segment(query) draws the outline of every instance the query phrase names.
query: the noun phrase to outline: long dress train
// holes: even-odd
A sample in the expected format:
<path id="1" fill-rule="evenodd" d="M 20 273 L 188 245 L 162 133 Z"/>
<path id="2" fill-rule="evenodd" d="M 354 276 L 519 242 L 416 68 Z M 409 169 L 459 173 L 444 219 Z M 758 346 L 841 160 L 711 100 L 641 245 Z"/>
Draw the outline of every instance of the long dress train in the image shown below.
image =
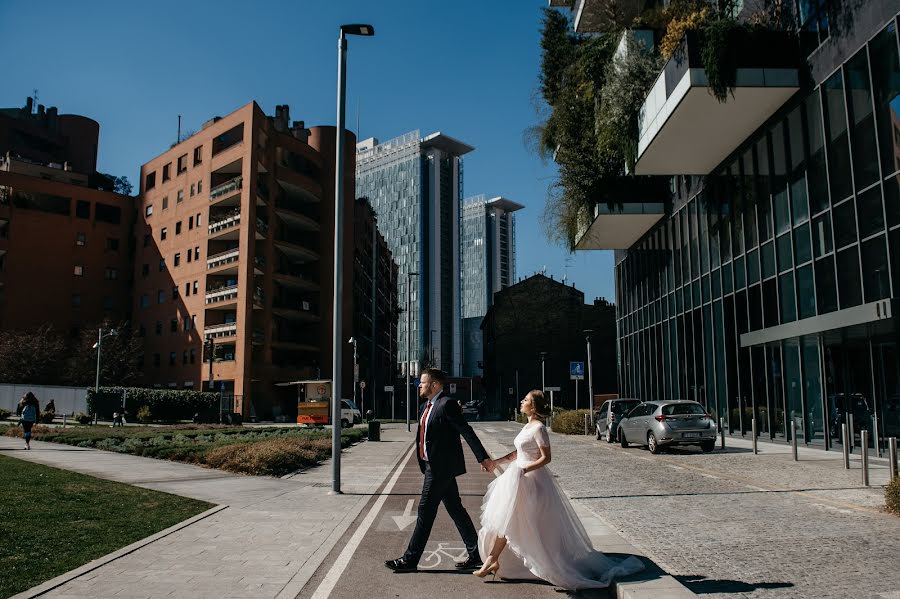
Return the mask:
<path id="1" fill-rule="evenodd" d="M 482 504 L 478 551 L 486 559 L 497 536 L 507 537 L 507 547 L 500 556 L 499 577 L 513 579 L 543 579 L 559 587 L 570 590 L 608 587 L 612 579 L 628 575 L 644 569 L 642 562 L 634 556 L 619 561 L 593 549 L 590 539 L 563 490 L 545 467 L 524 474 L 523 467 L 541 457 L 539 446 L 549 447 L 549 434 L 542 423 L 528 423 L 514 439 L 518 457 L 503 474 L 490 483 Z"/>

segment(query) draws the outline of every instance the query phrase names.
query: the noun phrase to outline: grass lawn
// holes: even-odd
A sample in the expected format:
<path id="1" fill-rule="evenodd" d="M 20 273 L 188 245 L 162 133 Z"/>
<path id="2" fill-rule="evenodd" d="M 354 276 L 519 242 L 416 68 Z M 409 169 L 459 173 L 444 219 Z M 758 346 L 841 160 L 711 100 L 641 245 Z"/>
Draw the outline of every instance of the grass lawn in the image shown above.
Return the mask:
<path id="1" fill-rule="evenodd" d="M 61 470 L 0 455 L 0 540 L 0 598 L 9 597 L 173 525 L 212 507 L 208 503 Z"/>

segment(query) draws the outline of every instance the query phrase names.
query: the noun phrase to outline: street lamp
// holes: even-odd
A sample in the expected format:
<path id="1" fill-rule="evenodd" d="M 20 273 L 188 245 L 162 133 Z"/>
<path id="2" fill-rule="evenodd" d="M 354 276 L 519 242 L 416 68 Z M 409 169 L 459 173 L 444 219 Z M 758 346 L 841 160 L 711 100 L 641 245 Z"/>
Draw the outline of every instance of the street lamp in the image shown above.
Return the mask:
<path id="1" fill-rule="evenodd" d="M 542 387 L 542 391 L 546 394 L 545 373 L 545 361 L 548 354 L 547 352 L 539 352 L 539 356 L 541 360 L 541 365 Z"/>
<path id="2" fill-rule="evenodd" d="M 104 335 L 102 327 L 98 328 L 98 341 L 91 347 L 97 350 L 97 362 L 95 384 L 95 394 L 99 394 L 99 383 L 101 359 L 101 352 L 102 338 L 117 335 L 116 329 L 111 329 Z"/>
<path id="3" fill-rule="evenodd" d="M 590 329 L 585 329 L 583 332 L 586 338 L 587 350 L 587 363 L 589 387 L 589 412 L 591 420 L 593 420 L 593 409 L 594 403 L 593 386 L 592 371 L 591 348 L 591 337 L 594 332 Z"/>
<path id="4" fill-rule="evenodd" d="M 354 381 L 353 398 L 354 402 L 356 401 L 357 385 L 359 381 L 358 355 L 357 350 L 357 340 L 355 337 L 351 337 L 348 341 L 348 343 L 353 345 L 354 353 Z M 365 412 L 363 411 L 362 400 L 361 398 L 360 406 L 360 410 L 364 418 Z"/>
<path id="5" fill-rule="evenodd" d="M 410 432 L 410 404 L 411 400 L 410 395 L 410 385 L 409 376 L 411 369 L 411 336 L 412 332 L 411 309 L 411 278 L 419 276 L 417 272 L 407 272 L 407 314 L 406 355 L 407 361 L 406 365 L 405 378 L 406 393 L 407 431 Z"/>
<path id="6" fill-rule="evenodd" d="M 341 353 L 342 347 L 340 341 L 343 337 L 341 331 L 343 226 L 344 166 L 345 113 L 346 105 L 346 67 L 347 35 L 374 36 L 374 27 L 366 24 L 349 24 L 340 26 L 338 53 L 338 73 L 335 180 L 334 227 L 334 274 L 333 319 L 332 416 L 332 469 L 333 473 L 332 494 L 340 494 L 341 410 Z"/>

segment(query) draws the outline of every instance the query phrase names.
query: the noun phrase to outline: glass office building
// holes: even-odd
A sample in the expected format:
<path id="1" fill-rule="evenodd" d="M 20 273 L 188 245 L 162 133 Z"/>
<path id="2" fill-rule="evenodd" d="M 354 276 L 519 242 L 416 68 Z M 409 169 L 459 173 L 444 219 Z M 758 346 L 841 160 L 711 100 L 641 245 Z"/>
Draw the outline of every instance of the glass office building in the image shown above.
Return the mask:
<path id="1" fill-rule="evenodd" d="M 749 114 L 765 102 L 742 104 L 742 97 L 778 99 L 777 95 L 753 96 L 741 87 L 741 69 L 734 97 L 699 116 L 690 104 L 706 101 L 688 91 L 677 107 L 667 101 L 680 91 L 664 80 L 654 123 L 642 122 L 637 174 L 666 178 L 669 193 L 650 202 L 640 199 L 622 211 L 600 206 L 578 240 L 581 249 L 615 249 L 620 389 L 623 395 L 648 399 L 681 398 L 697 400 L 722 419 L 731 435 L 749 435 L 754 415 L 760 437 L 789 441 L 793 422 L 800 443 L 831 447 L 840 443 L 841 426 L 852 414 L 856 431 L 867 429 L 882 452 L 887 437 L 900 436 L 900 370 L 897 315 L 900 295 L 900 72 L 896 4 L 877 1 L 862 4 L 847 31 L 828 30 L 826 17 L 800 1 L 799 26 L 802 54 L 797 77 L 779 63 L 778 84 L 747 84 L 754 94 L 781 93 L 788 97 L 760 115 Z M 712 110 L 742 110 L 715 127 L 715 143 L 737 132 L 741 137 L 726 152 L 709 153 L 714 143 L 704 143 L 708 125 L 717 119 Z M 615 218 L 633 227 L 631 239 L 619 246 L 602 243 Z M 681 119 L 681 130 L 696 130 L 699 141 L 679 139 L 666 139 L 666 128 Z M 668 64 L 662 79 L 673 72 Z"/>
<path id="2" fill-rule="evenodd" d="M 409 362 L 412 374 L 418 373 L 421 361 L 426 361 L 458 377 L 461 368 L 462 342 L 460 302 L 460 211 L 463 183 L 463 156 L 475 148 L 439 132 L 424 137 L 416 130 L 382 143 L 372 137 L 357 144 L 356 197 L 367 197 L 376 212 L 379 228 L 399 266 L 398 299 L 402 312 L 398 325 L 398 359 L 402 372 Z M 407 346 L 407 299 L 410 303 L 411 333 Z"/>
<path id="3" fill-rule="evenodd" d="M 491 304 L 494 293 L 512 284 L 515 279 L 515 212 L 524 206 L 502 197 L 485 198 L 484 194 L 467 198 L 463 201 L 461 235 L 462 303 L 461 308 L 463 339 L 462 376 L 482 376 L 483 338 L 481 328 L 481 321 Z"/>

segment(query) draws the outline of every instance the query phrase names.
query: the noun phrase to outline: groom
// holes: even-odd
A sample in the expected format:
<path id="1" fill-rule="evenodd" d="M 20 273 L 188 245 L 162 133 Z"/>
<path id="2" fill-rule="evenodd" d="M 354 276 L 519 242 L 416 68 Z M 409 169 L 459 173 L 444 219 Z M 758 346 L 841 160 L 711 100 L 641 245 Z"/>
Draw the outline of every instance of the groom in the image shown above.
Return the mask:
<path id="1" fill-rule="evenodd" d="M 464 419 L 458 402 L 443 394 L 447 374 L 438 369 L 429 368 L 422 371 L 419 389 L 420 398 L 424 401 L 419 412 L 419 423 L 416 438 L 416 453 L 420 468 L 425 476 L 418 509 L 416 525 L 406 551 L 401 558 L 385 561 L 386 567 L 397 572 L 415 572 L 431 531 L 441 501 L 453 520 L 466 546 L 468 557 L 465 561 L 456 563 L 456 567 L 461 570 L 475 569 L 482 565 L 477 545 L 477 533 L 472 521 L 461 502 L 456 477 L 466 473 L 460 437 L 464 437 L 476 457 L 481 462 L 483 471 L 493 471 L 494 465 L 472 428 Z"/>

